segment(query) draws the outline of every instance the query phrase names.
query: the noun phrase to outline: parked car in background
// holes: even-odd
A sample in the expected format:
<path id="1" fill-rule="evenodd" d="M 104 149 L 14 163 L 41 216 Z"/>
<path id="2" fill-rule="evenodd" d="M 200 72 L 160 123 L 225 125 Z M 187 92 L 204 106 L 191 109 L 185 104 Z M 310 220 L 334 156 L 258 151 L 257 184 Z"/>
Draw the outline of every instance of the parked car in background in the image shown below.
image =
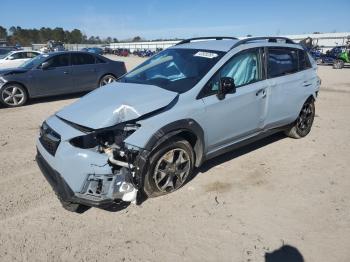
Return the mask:
<path id="1" fill-rule="evenodd" d="M 41 54 L 40 52 L 34 51 L 25 51 L 21 50 L 23 51 L 12 51 L 8 53 L 4 57 L 0 57 L 0 68 L 14 68 L 19 66 L 25 62 Z"/>
<path id="2" fill-rule="evenodd" d="M 112 50 L 109 46 L 105 46 L 103 49 L 104 54 L 113 54 L 113 48 Z"/>
<path id="3" fill-rule="evenodd" d="M 19 50 L 15 47 L 1 46 L 0 47 L 0 59 L 2 59 L 6 56 L 12 51 L 16 51 Z"/>
<path id="4" fill-rule="evenodd" d="M 291 138 L 304 138 L 311 130 L 315 114 L 315 102 L 320 86 L 316 63 L 300 45 L 287 38 L 277 37 L 248 38 L 243 40 L 227 37 L 208 37 L 185 40 L 155 55 L 115 82 L 91 93 L 56 113 L 43 123 L 37 145 L 37 163 L 56 192 L 65 208 L 72 211 L 79 209 L 79 205 L 98 206 L 122 200 L 136 203 L 140 192 L 150 197 L 156 197 L 170 193 L 182 187 L 193 174 L 194 168 L 199 166 L 206 160 L 248 143 L 278 132 L 283 132 Z"/>
<path id="5" fill-rule="evenodd" d="M 141 57 L 150 57 L 154 55 L 159 52 L 150 50 L 149 49 L 145 49 L 143 50 L 136 50 L 133 52 L 133 56 L 134 55 Z"/>
<path id="6" fill-rule="evenodd" d="M 314 39 L 310 37 L 307 37 L 299 42 L 303 47 L 306 51 L 307 50 L 312 57 L 316 62 L 317 64 L 321 64 L 323 63 L 322 58 L 323 53 L 322 55 L 321 49 L 318 45 L 318 39 Z"/>
<path id="7" fill-rule="evenodd" d="M 340 69 L 344 68 L 344 66 L 349 64 L 350 62 L 350 43 L 348 43 L 348 45 L 344 47 L 338 55 L 338 57 L 334 60 L 333 64 L 333 68 L 336 69 Z"/>
<path id="8" fill-rule="evenodd" d="M 126 68 L 124 62 L 113 61 L 102 56 L 91 53 L 81 52 L 57 52 L 39 55 L 23 64 L 19 68 L 0 70 L 0 102 L 6 106 L 11 107 L 16 107 L 24 105 L 29 98 L 74 93 L 92 90 L 96 88 L 112 82 L 126 73 Z"/>
<path id="9" fill-rule="evenodd" d="M 113 49 L 113 53 L 118 56 L 122 56 L 125 57 L 129 56 L 130 52 L 130 50 L 128 49 L 123 49 L 119 48 L 114 50 Z"/>
<path id="10" fill-rule="evenodd" d="M 54 52 L 58 52 L 65 51 L 65 48 L 63 43 L 59 41 L 51 40 L 49 40 L 45 46 L 40 49 L 41 52 L 45 53 Z"/>
<path id="11" fill-rule="evenodd" d="M 337 59 L 342 52 L 342 50 L 346 47 L 344 46 L 337 46 L 327 51 L 323 54 L 322 52 L 321 57 L 321 64 L 333 65 L 335 60 Z"/>
<path id="12" fill-rule="evenodd" d="M 86 48 L 82 48 L 81 51 L 88 52 L 100 55 L 103 55 L 104 54 L 104 50 L 100 48 L 94 47 L 90 47 Z"/>

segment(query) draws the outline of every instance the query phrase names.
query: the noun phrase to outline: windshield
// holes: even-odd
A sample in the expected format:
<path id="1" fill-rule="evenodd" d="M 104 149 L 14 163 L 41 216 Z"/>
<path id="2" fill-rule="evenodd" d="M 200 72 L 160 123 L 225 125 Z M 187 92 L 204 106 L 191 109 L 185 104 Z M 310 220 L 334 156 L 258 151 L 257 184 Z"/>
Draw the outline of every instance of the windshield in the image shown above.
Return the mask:
<path id="1" fill-rule="evenodd" d="M 8 49 L 0 49 L 0 59 L 2 59 L 6 57 L 11 51 L 12 53 L 12 50 Z"/>
<path id="2" fill-rule="evenodd" d="M 199 82 L 203 77 L 221 58 L 225 52 L 187 49 L 168 49 L 154 56 L 139 66 L 119 80 L 120 82 L 137 83 L 155 85 L 165 89 L 179 93 L 183 93 L 189 90 Z"/>
<path id="3" fill-rule="evenodd" d="M 25 62 L 21 65 L 18 67 L 26 69 L 31 69 L 39 65 L 46 60 L 49 56 L 50 55 L 45 54 L 41 54 Z"/>

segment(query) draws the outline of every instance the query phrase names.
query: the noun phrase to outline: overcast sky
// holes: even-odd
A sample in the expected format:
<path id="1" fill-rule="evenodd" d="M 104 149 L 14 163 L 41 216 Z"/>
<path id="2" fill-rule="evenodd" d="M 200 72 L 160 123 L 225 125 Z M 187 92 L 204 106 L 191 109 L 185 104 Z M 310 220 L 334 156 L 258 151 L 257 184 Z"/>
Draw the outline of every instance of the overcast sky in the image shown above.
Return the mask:
<path id="1" fill-rule="evenodd" d="M 253 0 L 236 1 L 232 0 L 161 0 L 128 0 L 124 1 L 118 0 L 64 0 L 52 1 L 0 0 L 0 25 L 8 28 L 13 25 L 25 28 L 56 27 L 62 27 L 70 30 L 76 28 L 82 30 L 85 34 L 104 37 L 110 36 L 120 39 L 130 38 L 138 35 L 147 39 L 202 36 L 213 35 L 243 36 L 249 34 L 256 35 L 295 34 L 317 32 L 350 32 L 349 14 L 350 10 L 350 0 L 332 0 L 325 1 L 307 0 L 279 1 L 267 0 L 263 1 Z"/>

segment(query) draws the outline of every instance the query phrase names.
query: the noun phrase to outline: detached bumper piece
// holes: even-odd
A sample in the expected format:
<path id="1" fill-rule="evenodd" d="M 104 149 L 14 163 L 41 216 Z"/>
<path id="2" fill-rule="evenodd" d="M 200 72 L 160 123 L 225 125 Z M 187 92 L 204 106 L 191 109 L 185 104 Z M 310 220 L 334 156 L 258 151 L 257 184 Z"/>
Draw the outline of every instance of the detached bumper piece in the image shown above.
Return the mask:
<path id="1" fill-rule="evenodd" d="M 59 198 L 65 201 L 89 206 L 93 206 L 97 207 L 102 206 L 106 206 L 113 203 L 115 201 L 112 199 L 84 199 L 76 196 L 75 194 L 59 173 L 52 168 L 42 156 L 38 150 L 37 152 L 36 161 L 41 171 Z"/>
<path id="2" fill-rule="evenodd" d="M 122 200 L 126 202 L 131 202 L 136 203 L 137 193 L 138 190 L 133 186 L 132 181 L 132 175 L 127 168 L 122 168 L 111 175 L 99 175 L 93 174 L 88 176 L 81 193 L 77 193 L 76 196 L 93 201 L 103 201 L 109 199 L 118 199 Z"/>

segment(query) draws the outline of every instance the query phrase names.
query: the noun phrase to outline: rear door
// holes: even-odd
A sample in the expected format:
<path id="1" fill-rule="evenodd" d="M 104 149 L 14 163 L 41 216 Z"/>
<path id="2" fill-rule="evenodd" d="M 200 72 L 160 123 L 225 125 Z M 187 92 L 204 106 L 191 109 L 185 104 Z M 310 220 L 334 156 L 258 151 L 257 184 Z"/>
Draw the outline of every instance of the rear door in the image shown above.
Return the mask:
<path id="1" fill-rule="evenodd" d="M 31 70 L 30 76 L 35 84 L 33 86 L 33 92 L 32 90 L 34 96 L 41 96 L 63 94 L 70 93 L 74 92 L 73 84 L 71 75 L 70 56 L 69 52 L 64 54 L 61 54 L 48 58 L 45 62 L 49 63 L 49 67 L 45 69 L 41 69 L 40 67 Z"/>
<path id="2" fill-rule="evenodd" d="M 298 115 L 299 105 L 303 99 L 300 91 L 303 87 L 305 79 L 304 73 L 299 70 L 298 60 L 299 62 L 298 53 L 298 49 L 283 47 L 270 47 L 266 49 L 267 53 L 267 73 L 269 86 L 268 105 L 268 109 L 265 126 L 267 129 L 288 124 L 294 121 Z"/>
<path id="3" fill-rule="evenodd" d="M 91 90 L 97 87 L 98 85 L 97 73 L 95 61 L 95 56 L 90 54 L 84 53 L 72 53 L 72 74 L 74 86 L 75 89 L 81 91 Z"/>
<path id="4" fill-rule="evenodd" d="M 243 51 L 237 54 L 227 63 L 218 72 L 205 87 L 204 96 L 202 99 L 205 105 L 206 114 L 201 121 L 201 125 L 205 127 L 207 139 L 208 151 L 209 154 L 229 145 L 234 142 L 260 131 L 263 126 L 266 113 L 266 94 L 267 83 L 264 79 L 262 67 L 262 54 L 261 49 L 256 48 Z M 236 93 L 228 94 L 223 100 L 219 100 L 216 95 L 220 84 L 220 78 L 229 77 L 233 78 L 236 86 Z"/>

